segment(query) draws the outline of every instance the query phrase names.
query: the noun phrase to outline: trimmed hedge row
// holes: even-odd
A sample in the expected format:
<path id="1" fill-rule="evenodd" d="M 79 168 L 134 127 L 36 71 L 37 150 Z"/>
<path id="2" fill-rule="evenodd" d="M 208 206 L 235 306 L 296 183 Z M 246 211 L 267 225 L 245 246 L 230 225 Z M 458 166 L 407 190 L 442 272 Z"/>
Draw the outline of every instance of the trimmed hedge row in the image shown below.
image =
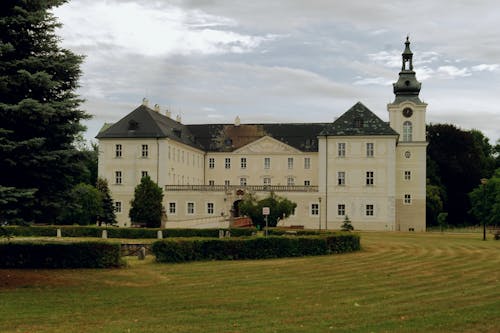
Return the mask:
<path id="1" fill-rule="evenodd" d="M 356 234 L 329 234 L 325 236 L 291 237 L 277 237 L 273 236 L 265 237 L 213 239 L 168 239 L 157 241 L 152 244 L 152 251 L 158 262 L 182 262 L 208 260 L 227 260 L 250 259 L 258 259 L 320 255 L 335 253 L 352 252 L 360 249 L 360 237 Z"/>
<path id="2" fill-rule="evenodd" d="M 147 228 L 129 228 L 86 226 L 6 226 L 5 229 L 14 237 L 18 236 L 29 237 L 35 236 L 42 237 L 55 237 L 57 233 L 57 229 L 61 229 L 61 233 L 62 237 L 102 237 L 102 230 L 107 230 L 108 238 L 125 238 L 129 239 L 148 238 L 157 238 L 158 229 L 163 231 L 163 237 L 218 237 L 219 233 L 219 229 L 169 229 Z M 237 229 L 223 229 L 230 231 L 232 236 L 238 237 L 243 236 L 249 236 L 256 230 L 252 228 L 239 228 Z"/>
<path id="3" fill-rule="evenodd" d="M 103 242 L 76 242 L 72 243 L 64 242 L 8 242 L 4 243 L 0 243 L 0 268 L 101 268 L 118 267 L 122 265 L 120 253 L 120 244 L 116 244 Z"/>

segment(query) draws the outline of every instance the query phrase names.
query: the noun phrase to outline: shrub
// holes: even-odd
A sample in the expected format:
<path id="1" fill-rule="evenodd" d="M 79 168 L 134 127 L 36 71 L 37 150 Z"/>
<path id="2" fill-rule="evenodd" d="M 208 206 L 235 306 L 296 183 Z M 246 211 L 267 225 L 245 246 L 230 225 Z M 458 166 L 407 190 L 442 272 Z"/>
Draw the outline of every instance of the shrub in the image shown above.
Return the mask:
<path id="1" fill-rule="evenodd" d="M 219 229 L 169 229 L 147 228 L 126 228 L 108 227 L 86 226 L 7 226 L 3 228 L 13 236 L 34 237 L 55 237 L 57 233 L 56 229 L 61 229 L 61 235 L 64 237 L 102 237 L 102 230 L 107 230 L 108 238 L 125 238 L 129 239 L 148 238 L 157 238 L 157 234 L 158 230 L 162 230 L 164 237 L 218 237 L 219 233 Z M 233 237 L 249 236 L 256 230 L 253 228 L 228 229 Z"/>
<path id="2" fill-rule="evenodd" d="M 322 236 L 292 237 L 282 237 L 274 236 L 268 237 L 209 239 L 168 239 L 157 241 L 152 244 L 152 251 L 158 262 L 183 262 L 201 260 L 224 260 L 247 259 L 257 259 L 289 257 L 312 255 L 323 255 L 333 253 L 351 252 L 360 249 L 360 240 L 359 235 L 353 234 L 327 234 Z"/>
<path id="3" fill-rule="evenodd" d="M 11 242 L 7 243 L 0 243 L 0 267 L 5 268 L 96 268 L 119 267 L 122 263 L 120 255 L 120 245 L 116 244 L 101 242 L 78 242 L 74 243 L 60 242 Z"/>

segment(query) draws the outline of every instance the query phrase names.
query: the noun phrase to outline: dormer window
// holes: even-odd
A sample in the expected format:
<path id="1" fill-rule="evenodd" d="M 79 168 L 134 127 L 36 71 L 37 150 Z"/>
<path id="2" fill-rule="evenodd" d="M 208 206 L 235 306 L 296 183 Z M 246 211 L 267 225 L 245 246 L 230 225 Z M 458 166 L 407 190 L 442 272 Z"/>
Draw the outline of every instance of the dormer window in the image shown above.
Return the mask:
<path id="1" fill-rule="evenodd" d="M 133 119 L 130 119 L 128 123 L 128 130 L 137 130 L 139 126 L 139 123 Z"/>
<path id="2" fill-rule="evenodd" d="M 355 128 L 362 128 L 364 125 L 363 119 L 358 117 L 354 119 L 354 124 L 353 124 Z"/>

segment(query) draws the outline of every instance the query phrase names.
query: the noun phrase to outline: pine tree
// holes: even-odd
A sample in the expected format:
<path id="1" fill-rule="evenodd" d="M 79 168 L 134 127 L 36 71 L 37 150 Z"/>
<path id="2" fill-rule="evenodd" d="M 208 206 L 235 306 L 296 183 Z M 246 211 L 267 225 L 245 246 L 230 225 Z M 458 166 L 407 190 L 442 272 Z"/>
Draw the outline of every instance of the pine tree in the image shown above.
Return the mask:
<path id="1" fill-rule="evenodd" d="M 345 217 L 342 225 L 341 228 L 342 231 L 349 231 L 347 232 L 354 230 L 354 229 L 348 216 L 347 214 Z"/>
<path id="2" fill-rule="evenodd" d="M 59 46 L 55 30 L 59 25 L 50 10 L 62 4 L 66 0 L 2 0 L 0 4 L 0 170 L 0 190 L 9 197 L 4 201 L 16 207 L 15 211 L 11 209 L 10 221 L 32 221 L 53 223 L 63 208 L 69 191 L 76 185 L 78 175 L 84 168 L 80 154 L 73 146 L 74 139 L 84 128 L 79 121 L 90 117 L 78 107 L 82 101 L 75 93 L 78 83 L 82 58 Z M 0 212 L 6 208 L 0 202 Z"/>
<path id="3" fill-rule="evenodd" d="M 129 212 L 129 216 L 132 222 L 151 228 L 157 228 L 161 226 L 161 221 L 163 213 L 163 207 L 162 203 L 163 197 L 162 189 L 157 184 L 153 182 L 149 176 L 146 176 L 141 179 L 141 183 L 136 186 L 133 200 L 131 202 L 131 208 Z"/>
<path id="4" fill-rule="evenodd" d="M 107 181 L 105 179 L 98 177 L 96 185 L 97 190 L 101 193 L 102 210 L 100 214 L 99 213 L 97 217 L 97 221 L 101 226 L 101 224 L 110 225 L 116 224 L 116 218 L 113 200 L 112 200 L 109 189 Z"/>

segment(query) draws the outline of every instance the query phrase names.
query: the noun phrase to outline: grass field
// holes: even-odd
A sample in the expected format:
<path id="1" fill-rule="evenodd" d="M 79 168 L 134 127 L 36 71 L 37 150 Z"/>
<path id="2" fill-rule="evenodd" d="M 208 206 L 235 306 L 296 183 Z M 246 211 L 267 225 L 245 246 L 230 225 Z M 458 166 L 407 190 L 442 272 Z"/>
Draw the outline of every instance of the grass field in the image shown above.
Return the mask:
<path id="1" fill-rule="evenodd" d="M 152 259 L 141 261 L 131 258 L 127 268 L 103 270 L 0 270 L 0 332 L 363 332 L 500 332 L 500 241 L 481 241 L 477 234 L 447 234 L 361 233 L 363 251 L 349 254 L 315 257 L 252 261 L 199 262 L 184 264 L 155 264 Z"/>

